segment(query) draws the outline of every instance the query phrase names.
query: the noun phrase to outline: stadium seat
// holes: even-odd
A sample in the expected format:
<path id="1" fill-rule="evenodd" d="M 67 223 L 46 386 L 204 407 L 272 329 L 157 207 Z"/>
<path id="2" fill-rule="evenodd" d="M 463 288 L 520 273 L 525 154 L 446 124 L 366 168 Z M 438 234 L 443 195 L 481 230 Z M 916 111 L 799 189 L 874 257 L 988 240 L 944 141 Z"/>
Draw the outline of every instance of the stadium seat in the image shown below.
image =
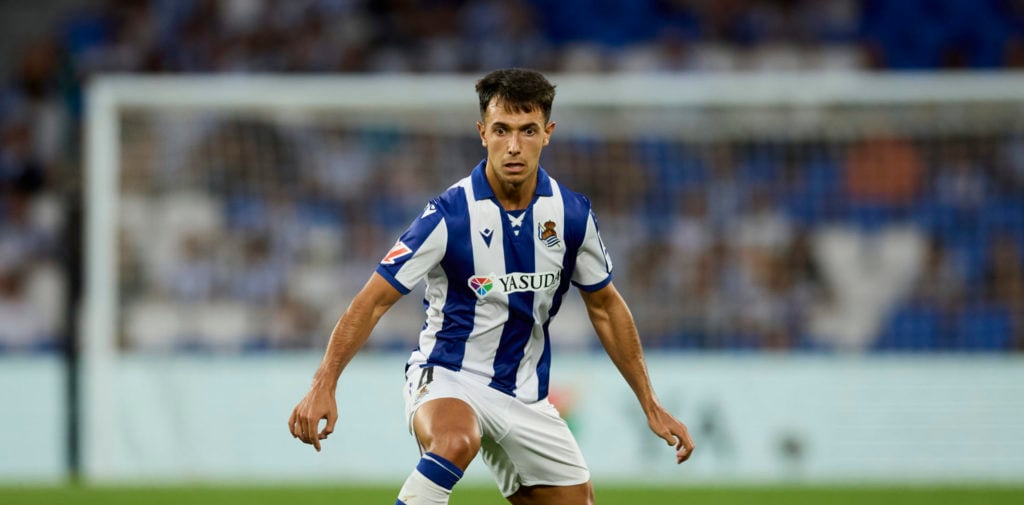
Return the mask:
<path id="1" fill-rule="evenodd" d="M 865 202 L 857 203 L 848 201 L 846 211 L 846 221 L 850 224 L 864 231 L 870 232 L 878 230 L 895 220 L 898 210 L 890 206 Z"/>
<path id="2" fill-rule="evenodd" d="M 946 39 L 946 25 L 931 6 L 919 0 L 907 0 L 896 2 L 871 2 L 866 7 L 865 31 L 866 38 L 877 42 L 882 48 L 884 64 L 893 69 L 930 69 L 939 67 L 942 44 Z M 907 23 L 912 18 L 914 23 Z"/>
<path id="3" fill-rule="evenodd" d="M 315 265 L 302 265 L 301 267 L 293 269 L 287 279 L 287 285 L 286 289 L 289 296 L 304 303 L 322 310 L 334 309 L 339 300 L 345 299 L 345 285 L 342 277 L 343 273 L 338 267 Z"/>
<path id="4" fill-rule="evenodd" d="M 224 228 L 220 202 L 209 194 L 190 191 L 182 191 L 169 194 L 158 201 L 154 206 L 154 213 L 151 225 L 160 232 L 153 234 L 147 248 L 147 253 L 144 258 L 151 273 L 159 272 L 164 266 L 178 264 L 181 259 L 182 250 L 180 246 L 186 236 L 196 235 L 214 237 L 219 236 Z"/>
<path id="5" fill-rule="evenodd" d="M 788 214 L 798 223 L 808 226 L 815 226 L 834 217 L 834 197 L 839 189 L 839 169 L 834 161 L 825 156 L 820 156 L 801 167 L 799 172 L 800 176 L 793 184 L 784 202 L 784 206 Z"/>
<path id="6" fill-rule="evenodd" d="M 915 222 L 919 224 L 934 237 L 938 238 L 954 257 L 968 281 L 977 280 L 983 272 L 989 241 L 989 227 L 979 225 L 979 218 L 990 211 L 987 207 L 980 212 L 958 209 L 952 206 L 940 204 L 932 200 L 928 200 L 915 208 Z"/>
<path id="7" fill-rule="evenodd" d="M 177 305 L 157 298 L 147 298 L 128 305 L 125 309 L 124 340 L 127 347 L 132 351 L 151 352 L 170 352 L 180 347 L 188 331 L 185 326 L 190 319 L 183 316 L 181 308 Z"/>
<path id="8" fill-rule="evenodd" d="M 958 350 L 973 351 L 1007 351 L 1013 348 L 1013 323 L 1011 314 L 1006 307 L 991 303 L 981 303 L 964 308 L 953 327 L 955 333 L 953 337 L 953 344 Z"/>
<path id="9" fill-rule="evenodd" d="M 898 308 L 892 313 L 871 349 L 881 351 L 933 351 L 942 348 L 943 338 L 942 332 L 944 325 L 943 316 L 939 308 L 920 303 L 907 303 Z"/>
<path id="10" fill-rule="evenodd" d="M 218 300 L 208 303 L 204 303 L 195 310 L 194 318 L 197 339 L 200 349 L 207 349 L 221 351 L 242 351 L 250 341 L 258 340 L 258 320 L 254 310 L 246 304 L 228 300 Z"/>
<path id="11" fill-rule="evenodd" d="M 52 334 L 58 334 L 63 332 L 64 321 L 63 317 L 66 312 L 67 288 L 67 280 L 60 268 L 54 262 L 40 262 L 30 270 L 26 284 L 26 293 L 31 305 L 36 308 L 44 322 L 44 327 Z"/>
<path id="12" fill-rule="evenodd" d="M 1004 197 L 988 204 L 980 215 L 980 225 L 991 233 L 1006 233 L 1019 236 L 1024 235 L 1024 202 L 1020 198 Z"/>

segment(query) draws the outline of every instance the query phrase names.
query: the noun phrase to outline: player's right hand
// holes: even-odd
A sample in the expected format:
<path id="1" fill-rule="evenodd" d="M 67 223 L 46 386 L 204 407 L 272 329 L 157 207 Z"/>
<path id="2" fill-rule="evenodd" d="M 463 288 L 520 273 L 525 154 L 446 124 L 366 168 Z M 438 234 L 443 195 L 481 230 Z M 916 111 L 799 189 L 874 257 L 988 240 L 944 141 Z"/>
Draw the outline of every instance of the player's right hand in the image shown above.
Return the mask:
<path id="1" fill-rule="evenodd" d="M 695 445 L 691 437 L 685 424 L 678 420 L 659 405 L 648 414 L 648 421 L 650 429 L 657 435 L 666 441 L 670 446 L 674 446 L 677 451 L 677 465 L 689 459 L 693 452 Z"/>
<path id="2" fill-rule="evenodd" d="M 288 421 L 289 429 L 294 438 L 298 438 L 304 443 L 312 445 L 319 453 L 321 449 L 319 440 L 325 440 L 333 431 L 338 415 L 335 397 L 332 391 L 325 391 L 318 388 L 312 388 L 293 410 Z M 318 432 L 319 422 L 325 418 L 327 422 L 323 430 Z"/>

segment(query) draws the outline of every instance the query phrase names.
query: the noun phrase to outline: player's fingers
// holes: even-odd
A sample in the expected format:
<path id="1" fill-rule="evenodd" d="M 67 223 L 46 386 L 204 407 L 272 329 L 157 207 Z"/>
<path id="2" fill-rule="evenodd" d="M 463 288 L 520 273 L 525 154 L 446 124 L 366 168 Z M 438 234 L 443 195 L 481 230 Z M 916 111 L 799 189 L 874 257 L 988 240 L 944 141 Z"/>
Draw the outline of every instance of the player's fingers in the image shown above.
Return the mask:
<path id="1" fill-rule="evenodd" d="M 291 423 L 290 430 L 293 435 L 293 437 L 302 440 L 303 436 L 302 429 L 303 424 L 300 412 L 298 405 L 293 412 L 290 422 Z"/>
<path id="2" fill-rule="evenodd" d="M 688 451 L 692 452 L 695 448 L 695 444 L 690 436 L 688 432 L 684 432 L 683 440 L 682 444 Z"/>
<path id="3" fill-rule="evenodd" d="M 321 417 L 311 415 L 307 417 L 307 422 L 305 427 L 307 439 L 307 443 L 312 444 L 318 453 L 320 450 L 320 446 L 317 434 L 317 426 Z"/>
<path id="4" fill-rule="evenodd" d="M 298 437 L 302 442 L 306 443 L 310 443 L 308 433 L 308 426 L 309 422 L 308 415 L 300 412 L 297 416 L 296 423 L 296 433 Z"/>
<path id="5" fill-rule="evenodd" d="M 685 461 L 689 458 L 692 453 L 692 450 L 688 448 L 684 448 L 677 451 L 677 465 Z"/>
<path id="6" fill-rule="evenodd" d="M 321 440 L 327 438 L 332 432 L 333 434 L 335 424 L 338 418 L 337 412 L 333 411 L 327 415 L 327 422 L 323 430 L 320 432 L 319 437 Z"/>
<path id="7" fill-rule="evenodd" d="M 292 431 L 294 436 L 304 442 L 305 438 L 303 429 L 304 423 L 303 417 L 298 407 L 296 409 L 294 423 L 293 421 Z"/>
<path id="8" fill-rule="evenodd" d="M 658 436 L 665 440 L 669 446 L 674 446 L 677 442 L 677 437 L 673 434 L 671 430 L 666 427 L 661 430 L 657 432 Z"/>
<path id="9" fill-rule="evenodd" d="M 682 464 L 680 463 L 687 461 L 691 457 L 693 453 L 694 447 L 686 447 L 681 450 L 677 451 L 677 464 Z"/>
<path id="10" fill-rule="evenodd" d="M 677 448 L 677 463 L 681 463 L 689 459 L 695 449 L 695 445 L 687 430 L 684 428 L 680 434 L 679 438 L 680 442 Z"/>
<path id="11" fill-rule="evenodd" d="M 684 428 L 674 431 L 675 436 L 677 441 L 674 445 L 677 450 L 681 449 L 687 446 L 689 436 L 687 432 Z"/>
<path id="12" fill-rule="evenodd" d="M 307 413 L 300 416 L 300 428 L 301 432 L 300 439 L 305 443 L 310 444 L 312 443 L 310 437 L 311 430 L 310 423 L 311 425 L 309 413 Z"/>
<path id="13" fill-rule="evenodd" d="M 293 435 L 301 441 L 305 442 L 305 438 L 303 429 L 304 423 L 303 419 L 301 414 L 297 414 L 293 427 Z"/>
<path id="14" fill-rule="evenodd" d="M 288 421 L 288 425 L 289 431 L 293 436 L 293 438 L 297 438 L 296 429 L 296 411 L 294 408 L 289 417 Z"/>

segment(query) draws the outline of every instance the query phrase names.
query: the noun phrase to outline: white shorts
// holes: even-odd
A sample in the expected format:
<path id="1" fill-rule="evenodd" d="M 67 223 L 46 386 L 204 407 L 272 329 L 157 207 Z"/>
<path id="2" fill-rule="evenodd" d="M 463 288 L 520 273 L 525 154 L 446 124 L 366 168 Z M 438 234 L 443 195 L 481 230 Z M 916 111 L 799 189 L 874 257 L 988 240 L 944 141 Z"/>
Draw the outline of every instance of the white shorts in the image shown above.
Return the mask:
<path id="1" fill-rule="evenodd" d="M 513 494 L 522 486 L 544 485 L 564 486 L 581 484 L 590 481 L 590 474 L 578 445 L 567 425 L 554 406 L 546 399 L 530 404 L 526 404 L 487 385 L 489 379 L 466 372 L 454 372 L 441 367 L 421 368 L 413 365 L 407 370 L 405 392 L 406 418 L 411 434 L 413 416 L 419 407 L 432 400 L 442 398 L 456 398 L 468 404 L 475 412 L 482 436 L 480 453 L 494 477 L 503 496 L 507 497 Z"/>

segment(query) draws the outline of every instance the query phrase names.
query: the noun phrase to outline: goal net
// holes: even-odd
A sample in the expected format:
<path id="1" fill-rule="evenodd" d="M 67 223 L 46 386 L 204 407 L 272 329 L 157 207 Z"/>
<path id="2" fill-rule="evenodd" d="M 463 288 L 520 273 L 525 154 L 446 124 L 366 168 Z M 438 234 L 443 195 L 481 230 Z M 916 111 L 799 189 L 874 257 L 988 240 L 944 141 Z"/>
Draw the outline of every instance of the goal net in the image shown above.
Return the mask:
<path id="1" fill-rule="evenodd" d="M 1019 342 L 1021 305 L 1022 189 L 1024 182 L 1024 94 L 1021 77 L 814 75 L 721 77 L 556 76 L 555 135 L 541 162 L 557 180 L 590 196 L 616 267 L 616 286 L 626 295 L 648 347 L 711 349 L 1007 349 Z M 90 131 L 90 341 L 129 351 L 228 351 L 295 348 L 320 349 L 336 319 L 382 255 L 427 200 L 463 176 L 485 155 L 473 126 L 478 117 L 471 77 L 365 77 L 333 78 L 103 78 L 91 88 Z M 410 296 L 383 323 L 369 345 L 384 348 L 414 348 L 422 310 L 417 296 Z M 572 301 L 554 345 L 587 346 L 593 342 L 583 310 Z"/>

